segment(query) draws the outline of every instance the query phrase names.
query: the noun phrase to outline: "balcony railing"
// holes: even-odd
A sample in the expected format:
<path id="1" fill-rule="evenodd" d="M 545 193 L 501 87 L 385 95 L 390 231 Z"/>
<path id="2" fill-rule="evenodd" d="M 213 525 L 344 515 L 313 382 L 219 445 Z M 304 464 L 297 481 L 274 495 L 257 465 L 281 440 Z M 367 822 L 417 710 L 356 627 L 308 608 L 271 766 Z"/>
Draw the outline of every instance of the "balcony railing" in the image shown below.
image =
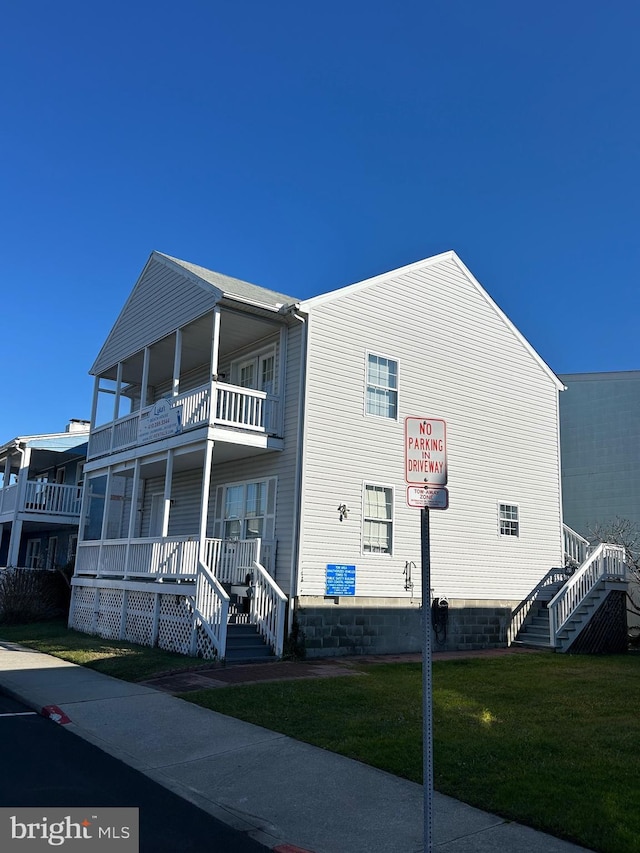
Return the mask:
<path id="1" fill-rule="evenodd" d="M 166 425 L 154 431 L 148 429 L 150 418 L 158 403 L 92 430 L 89 441 L 88 457 L 92 458 L 143 444 L 158 438 L 210 424 L 270 434 L 280 434 L 280 414 L 279 399 L 264 392 L 216 382 L 213 387 L 215 398 L 213 409 L 210 404 L 211 388 L 207 384 L 172 398 L 167 398 L 168 414 Z"/>
<path id="2" fill-rule="evenodd" d="M 63 516 L 69 518 L 76 519 L 80 516 L 82 497 L 82 488 L 77 486 L 37 481 L 27 481 L 24 499 L 17 510 L 51 516 Z M 12 512 L 16 510 L 18 491 L 18 484 L 14 484 L 0 490 L 0 514 Z"/>

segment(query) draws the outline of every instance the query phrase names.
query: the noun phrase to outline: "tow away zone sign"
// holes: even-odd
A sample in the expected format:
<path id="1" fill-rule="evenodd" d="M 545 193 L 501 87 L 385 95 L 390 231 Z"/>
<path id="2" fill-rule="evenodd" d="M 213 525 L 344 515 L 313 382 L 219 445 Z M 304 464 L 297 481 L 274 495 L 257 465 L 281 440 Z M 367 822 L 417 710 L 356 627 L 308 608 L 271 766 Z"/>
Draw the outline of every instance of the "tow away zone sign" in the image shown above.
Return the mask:
<path id="1" fill-rule="evenodd" d="M 407 506 L 420 508 L 425 507 L 443 510 L 448 509 L 449 501 L 449 496 L 447 488 L 429 488 L 410 486 L 407 489 Z"/>

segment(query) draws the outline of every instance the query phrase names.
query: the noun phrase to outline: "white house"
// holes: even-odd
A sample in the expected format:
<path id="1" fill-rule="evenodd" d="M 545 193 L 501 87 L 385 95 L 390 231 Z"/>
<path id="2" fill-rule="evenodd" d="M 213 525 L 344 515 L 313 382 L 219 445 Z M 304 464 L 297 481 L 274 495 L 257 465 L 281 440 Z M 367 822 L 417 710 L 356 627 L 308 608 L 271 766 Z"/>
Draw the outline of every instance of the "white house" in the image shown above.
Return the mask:
<path id="1" fill-rule="evenodd" d="M 19 436 L 0 446 L 0 530 L 0 567 L 19 567 L 51 569 L 68 564 L 75 556 L 78 537 L 82 491 L 82 466 L 85 458 L 89 432 L 89 422 L 72 419 L 63 433 Z"/>
<path id="2" fill-rule="evenodd" d="M 282 654 L 285 635 L 302 631 L 307 655 L 403 651 L 421 648 L 420 510 L 407 505 L 404 459 L 405 418 L 442 418 L 447 430 L 449 509 L 431 514 L 432 597 L 439 602 L 436 641 L 449 648 L 505 644 L 516 636 L 541 589 L 565 582 L 560 480 L 558 393 L 563 386 L 452 251 L 305 301 L 301 301 L 153 252 L 91 370 L 96 377 L 83 510 L 70 624 L 83 630 L 207 656 L 254 656 L 249 634 L 256 631 L 275 654 Z M 546 644 L 560 644 L 556 634 L 569 623 L 577 598 L 564 590 L 561 621 L 546 627 Z M 611 562 L 598 575 L 616 573 Z"/>

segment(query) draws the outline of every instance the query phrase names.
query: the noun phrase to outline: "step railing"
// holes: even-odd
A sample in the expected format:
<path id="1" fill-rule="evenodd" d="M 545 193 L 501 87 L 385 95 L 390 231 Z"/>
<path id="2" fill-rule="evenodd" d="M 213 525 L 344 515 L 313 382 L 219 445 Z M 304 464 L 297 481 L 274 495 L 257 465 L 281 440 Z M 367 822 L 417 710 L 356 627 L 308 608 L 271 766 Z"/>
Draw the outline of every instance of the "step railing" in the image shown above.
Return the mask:
<path id="1" fill-rule="evenodd" d="M 548 604 L 550 631 L 550 644 L 555 648 L 558 644 L 558 636 L 575 612 L 600 582 L 607 579 L 626 580 L 625 550 L 623 546 L 601 543 L 587 558 Z"/>
<path id="2" fill-rule="evenodd" d="M 563 523 L 563 549 L 565 564 L 570 564 L 579 566 L 584 563 L 592 549 L 589 541 L 567 525 Z"/>
<path id="3" fill-rule="evenodd" d="M 250 622 L 255 625 L 259 633 L 267 644 L 271 647 L 276 657 L 281 657 L 283 652 L 285 627 L 286 597 L 274 580 L 258 562 L 254 562 L 251 571 Z"/>
<path id="4" fill-rule="evenodd" d="M 554 585 L 560 581 L 565 582 L 568 576 L 566 570 L 562 568 L 552 568 L 531 591 L 512 613 L 510 622 L 507 632 L 507 642 L 509 646 L 515 641 L 532 608 L 541 597 L 542 591 L 547 587 Z"/>
<path id="5" fill-rule="evenodd" d="M 194 618 L 192 627 L 191 652 L 194 656 L 197 652 L 197 633 L 199 625 L 203 629 L 213 644 L 219 659 L 224 660 L 226 653 L 227 628 L 229 604 L 229 596 L 216 578 L 202 562 L 198 560 L 195 594 L 192 599 L 194 608 L 193 613 Z"/>

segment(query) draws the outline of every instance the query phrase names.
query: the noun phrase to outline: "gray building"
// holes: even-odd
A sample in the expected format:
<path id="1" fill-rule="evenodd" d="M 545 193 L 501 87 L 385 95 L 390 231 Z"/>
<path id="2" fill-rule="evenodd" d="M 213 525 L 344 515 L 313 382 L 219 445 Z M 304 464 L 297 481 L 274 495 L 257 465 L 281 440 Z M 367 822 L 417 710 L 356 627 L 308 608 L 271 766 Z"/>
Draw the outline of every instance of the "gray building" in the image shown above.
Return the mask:
<path id="1" fill-rule="evenodd" d="M 605 525 L 617 517 L 631 520 L 640 526 L 640 371 L 567 374 L 558 376 L 568 389 L 560 395 L 560 426 L 564 522 L 587 538 L 596 525 Z"/>

